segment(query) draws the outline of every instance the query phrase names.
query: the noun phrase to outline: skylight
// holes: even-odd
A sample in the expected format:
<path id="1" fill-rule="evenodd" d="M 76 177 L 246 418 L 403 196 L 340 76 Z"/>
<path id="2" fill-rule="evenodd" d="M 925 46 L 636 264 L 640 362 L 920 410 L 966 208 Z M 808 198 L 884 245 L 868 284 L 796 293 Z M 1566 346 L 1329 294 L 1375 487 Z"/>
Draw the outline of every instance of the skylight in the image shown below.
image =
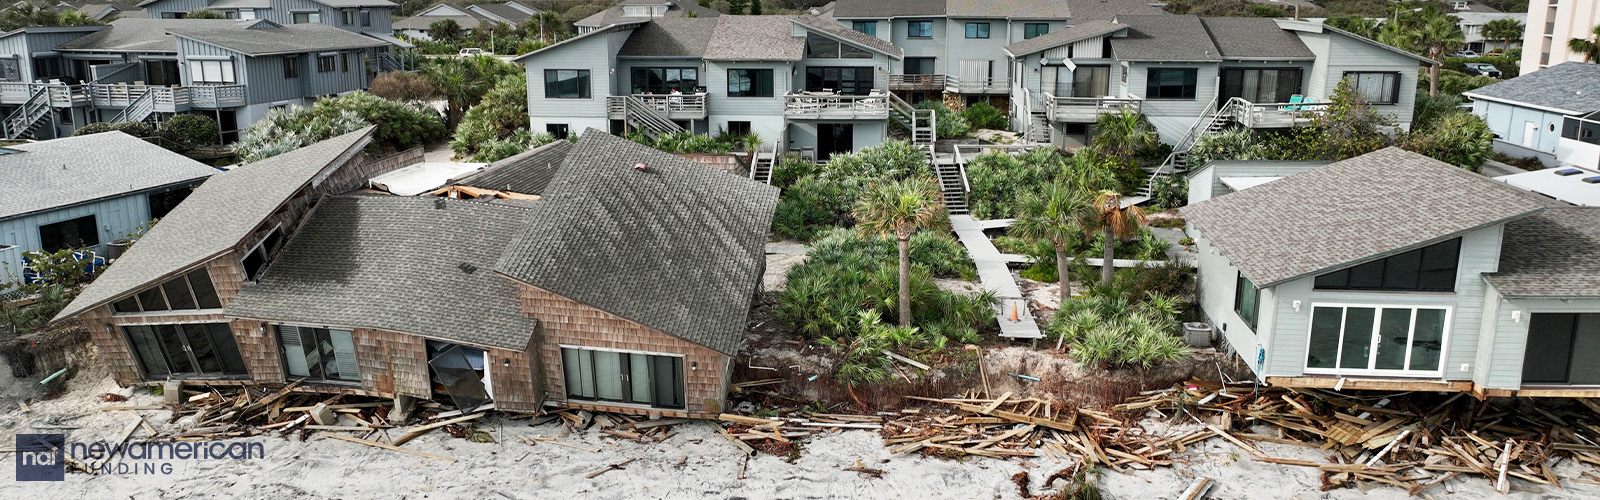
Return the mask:
<path id="1" fill-rule="evenodd" d="M 1600 176 L 1594 176 L 1588 177 L 1581 180 L 1586 183 L 1593 184 L 1600 184 Z"/>
<path id="2" fill-rule="evenodd" d="M 1567 176 L 1576 175 L 1582 173 L 1582 171 L 1578 169 L 1572 168 L 1568 168 L 1555 171 L 1554 174 L 1561 176 Z"/>

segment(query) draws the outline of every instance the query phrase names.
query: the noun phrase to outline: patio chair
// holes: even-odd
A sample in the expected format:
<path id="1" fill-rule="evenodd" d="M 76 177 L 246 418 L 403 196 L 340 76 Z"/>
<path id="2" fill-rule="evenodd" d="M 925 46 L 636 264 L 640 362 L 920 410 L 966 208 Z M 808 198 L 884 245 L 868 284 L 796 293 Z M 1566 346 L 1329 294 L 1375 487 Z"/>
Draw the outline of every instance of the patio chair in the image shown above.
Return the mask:
<path id="1" fill-rule="evenodd" d="M 1299 107 L 1294 105 L 1304 102 L 1304 96 L 1300 94 L 1295 94 L 1290 97 L 1289 101 L 1288 101 L 1290 105 L 1281 107 L 1280 109 L 1286 111 L 1295 111 L 1299 109 Z"/>

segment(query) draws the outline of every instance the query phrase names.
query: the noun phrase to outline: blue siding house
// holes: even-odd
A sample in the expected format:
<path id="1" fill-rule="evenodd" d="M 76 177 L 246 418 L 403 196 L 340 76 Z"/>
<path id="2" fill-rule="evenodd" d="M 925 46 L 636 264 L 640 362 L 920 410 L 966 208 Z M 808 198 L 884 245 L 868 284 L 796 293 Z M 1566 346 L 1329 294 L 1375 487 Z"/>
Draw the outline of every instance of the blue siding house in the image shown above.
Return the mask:
<path id="1" fill-rule="evenodd" d="M 7 195 L 0 198 L 0 289 L 22 278 L 24 252 L 87 248 L 101 257 L 110 257 L 107 244 L 148 228 L 148 223 L 165 215 L 216 169 L 119 131 L 16 145 L 0 148 L 0 185 L 7 186 Z"/>

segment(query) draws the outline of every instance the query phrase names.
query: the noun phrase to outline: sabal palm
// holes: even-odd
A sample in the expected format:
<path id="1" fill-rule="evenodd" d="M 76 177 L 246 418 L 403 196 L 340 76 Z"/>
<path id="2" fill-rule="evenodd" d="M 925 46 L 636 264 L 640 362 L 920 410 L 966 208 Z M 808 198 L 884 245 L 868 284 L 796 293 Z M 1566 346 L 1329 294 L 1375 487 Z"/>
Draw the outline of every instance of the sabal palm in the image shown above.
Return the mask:
<path id="1" fill-rule="evenodd" d="M 1139 151 L 1155 147 L 1159 142 L 1159 137 L 1155 129 L 1141 113 L 1125 109 L 1117 113 L 1099 115 L 1095 125 L 1095 135 L 1091 142 L 1093 148 L 1103 154 L 1114 157 L 1125 162 L 1130 159 Z"/>
<path id="2" fill-rule="evenodd" d="M 1438 96 L 1440 75 L 1444 54 L 1460 49 L 1464 44 L 1464 36 L 1455 17 L 1441 14 L 1431 16 L 1417 29 L 1411 31 L 1403 36 L 1412 48 L 1426 53 L 1427 57 L 1442 64 L 1434 64 L 1429 67 L 1430 84 L 1429 85 L 1430 97 Z"/>
<path id="3" fill-rule="evenodd" d="M 1488 38 L 1502 41 L 1502 50 L 1509 50 L 1509 45 L 1513 39 L 1519 39 L 1524 35 L 1525 27 L 1522 23 L 1515 19 L 1497 19 L 1486 22 L 1482 28 L 1483 35 Z"/>
<path id="4" fill-rule="evenodd" d="M 1585 62 L 1595 63 L 1600 62 L 1600 25 L 1597 25 L 1591 30 L 1594 40 L 1579 38 L 1570 39 L 1567 45 L 1569 50 L 1573 52 L 1583 54 Z"/>
<path id="5" fill-rule="evenodd" d="M 1066 255 L 1066 245 L 1079 237 L 1085 231 L 1081 225 L 1090 206 L 1090 200 L 1085 193 L 1066 184 L 1057 182 L 1036 193 L 1028 192 L 1021 196 L 1016 207 L 1017 217 L 1009 229 L 1010 233 L 1030 241 L 1048 241 L 1054 249 L 1057 263 L 1057 275 L 1060 286 L 1059 299 L 1063 305 L 1071 298 L 1071 285 L 1068 274 L 1068 261 Z"/>
<path id="6" fill-rule="evenodd" d="M 887 181 L 873 185 L 856 201 L 853 210 L 858 229 L 869 234 L 892 235 L 897 239 L 899 255 L 899 323 L 903 328 L 911 325 L 909 239 L 917 229 L 927 227 L 938 220 L 943 209 L 940 192 L 933 179 L 925 177 L 913 177 L 896 181 Z"/>
<path id="7" fill-rule="evenodd" d="M 1112 190 L 1102 190 L 1094 198 L 1085 218 L 1081 224 L 1087 235 L 1097 231 L 1102 232 L 1104 239 L 1102 272 L 1100 286 L 1110 286 L 1113 277 L 1115 248 L 1118 241 L 1125 239 L 1136 233 L 1145 222 L 1145 215 L 1142 209 L 1134 205 L 1123 206 L 1123 195 Z"/>

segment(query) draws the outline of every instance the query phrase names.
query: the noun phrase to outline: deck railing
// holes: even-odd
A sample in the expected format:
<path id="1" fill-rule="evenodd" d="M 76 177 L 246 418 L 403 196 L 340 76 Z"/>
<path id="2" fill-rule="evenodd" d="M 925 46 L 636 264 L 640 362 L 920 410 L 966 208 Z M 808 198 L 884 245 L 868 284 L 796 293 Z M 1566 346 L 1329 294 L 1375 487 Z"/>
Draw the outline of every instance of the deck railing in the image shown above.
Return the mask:
<path id="1" fill-rule="evenodd" d="M 98 84 L 88 85 L 88 97 L 94 106 L 108 108 L 123 108 L 134 102 L 147 93 L 154 93 L 155 112 L 175 112 L 190 109 L 222 109 L 246 105 L 246 93 L 244 85 L 195 86 L 179 87 L 123 84 Z M 5 89 L 0 88 L 0 94 Z"/>
<path id="2" fill-rule="evenodd" d="M 943 91 L 946 87 L 946 76 L 939 74 L 889 74 L 887 82 L 890 90 L 936 90 Z"/>
<path id="3" fill-rule="evenodd" d="M 1005 77 L 961 78 L 949 75 L 946 79 L 946 91 L 968 94 L 1010 93 L 1010 79 Z"/>
<path id="4" fill-rule="evenodd" d="M 707 94 L 703 93 L 693 94 L 632 94 L 648 106 L 674 119 L 704 118 L 707 113 Z"/>
<path id="5" fill-rule="evenodd" d="M 1286 128 L 1306 124 L 1314 115 L 1324 112 L 1330 103 L 1246 103 L 1238 107 L 1238 116 L 1233 117 L 1241 124 L 1250 128 Z"/>
<path id="6" fill-rule="evenodd" d="M 1077 97 L 1059 97 L 1049 93 L 1044 93 L 1042 101 L 1048 118 L 1052 121 L 1076 123 L 1091 123 L 1097 120 L 1100 115 L 1118 113 L 1123 110 L 1140 111 L 1142 104 L 1142 99 L 1130 98 L 1099 98 Z"/>
<path id="7" fill-rule="evenodd" d="M 842 95 L 830 93 L 808 92 L 791 92 L 784 95 L 785 103 L 785 115 L 792 118 L 835 118 L 840 119 L 863 118 L 888 118 L 890 109 L 888 92 L 875 91 L 866 95 Z"/>

